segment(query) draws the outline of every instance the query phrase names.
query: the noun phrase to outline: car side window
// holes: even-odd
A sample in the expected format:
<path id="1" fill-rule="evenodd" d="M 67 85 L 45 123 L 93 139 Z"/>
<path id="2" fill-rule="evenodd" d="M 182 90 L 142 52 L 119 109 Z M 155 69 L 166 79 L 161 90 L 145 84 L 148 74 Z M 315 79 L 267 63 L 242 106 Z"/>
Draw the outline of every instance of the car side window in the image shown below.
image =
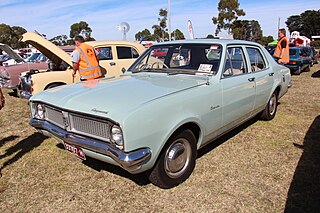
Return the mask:
<path id="1" fill-rule="evenodd" d="M 253 72 L 261 70 L 266 69 L 266 64 L 264 59 L 259 49 L 257 48 L 251 47 L 247 47 L 246 49 L 249 56 L 251 68 L 252 73 Z"/>
<path id="2" fill-rule="evenodd" d="M 98 60 L 111 60 L 113 59 L 112 50 L 111 46 L 107 47 L 99 47 L 94 49 L 97 50 L 99 53 L 99 55 L 100 59 Z"/>
<path id="3" fill-rule="evenodd" d="M 224 62 L 223 76 L 224 78 L 227 77 L 248 73 L 248 71 L 242 48 L 240 47 L 230 47 L 227 49 L 225 63 Z"/>
<path id="4" fill-rule="evenodd" d="M 129 59 L 138 58 L 139 56 L 139 55 L 136 49 L 131 47 L 129 47 L 117 46 L 116 49 L 117 51 L 118 59 Z"/>

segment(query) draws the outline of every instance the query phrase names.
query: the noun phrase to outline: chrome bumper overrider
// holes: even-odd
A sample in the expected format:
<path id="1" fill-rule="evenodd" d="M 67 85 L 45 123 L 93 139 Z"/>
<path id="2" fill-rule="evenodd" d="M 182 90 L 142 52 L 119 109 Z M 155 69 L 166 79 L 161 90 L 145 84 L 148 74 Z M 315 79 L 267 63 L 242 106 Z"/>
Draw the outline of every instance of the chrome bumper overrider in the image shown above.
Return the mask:
<path id="1" fill-rule="evenodd" d="M 45 133 L 41 131 L 44 130 L 48 132 L 54 136 L 66 142 L 79 147 L 110 157 L 121 167 L 131 173 L 136 173 L 141 168 L 142 164 L 146 163 L 150 159 L 151 155 L 151 150 L 148 148 L 144 148 L 134 151 L 127 153 L 124 152 L 115 147 L 115 145 L 102 142 L 98 140 L 77 135 L 66 131 L 46 121 L 34 119 L 31 119 L 29 124 L 34 127 L 39 131 Z"/>

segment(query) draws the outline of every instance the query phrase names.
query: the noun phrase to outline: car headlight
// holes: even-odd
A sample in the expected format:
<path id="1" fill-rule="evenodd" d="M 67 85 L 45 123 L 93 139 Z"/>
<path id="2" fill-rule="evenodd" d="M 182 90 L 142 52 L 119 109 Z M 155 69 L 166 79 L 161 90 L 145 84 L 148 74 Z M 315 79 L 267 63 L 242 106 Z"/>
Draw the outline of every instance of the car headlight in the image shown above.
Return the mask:
<path id="1" fill-rule="evenodd" d="M 45 107 L 44 105 L 39 103 L 35 103 L 34 105 L 33 103 L 32 111 L 34 118 L 43 120 L 44 118 L 45 120 Z"/>
<path id="2" fill-rule="evenodd" d="M 114 142 L 119 148 L 123 148 L 123 136 L 121 128 L 119 126 L 113 125 L 110 132 L 111 134 L 111 138 L 112 142 Z"/>

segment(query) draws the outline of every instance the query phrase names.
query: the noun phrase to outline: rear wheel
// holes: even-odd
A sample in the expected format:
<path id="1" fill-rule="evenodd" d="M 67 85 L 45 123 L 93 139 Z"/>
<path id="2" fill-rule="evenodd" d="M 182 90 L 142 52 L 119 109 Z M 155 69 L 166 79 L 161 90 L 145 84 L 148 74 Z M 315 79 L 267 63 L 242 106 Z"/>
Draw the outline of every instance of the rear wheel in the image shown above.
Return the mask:
<path id="1" fill-rule="evenodd" d="M 308 72 L 311 70 L 311 65 L 309 64 L 305 69 L 305 70 L 303 71 Z"/>
<path id="2" fill-rule="evenodd" d="M 302 74 L 301 73 L 301 68 L 300 65 L 297 71 L 296 69 L 293 73 L 293 74 L 298 75 Z"/>
<path id="3" fill-rule="evenodd" d="M 191 174 L 194 169 L 197 154 L 196 143 L 196 139 L 194 135 L 191 130 L 184 130 L 179 132 L 169 139 L 162 151 L 155 166 L 151 172 L 149 176 L 149 180 L 155 185 L 159 186 L 161 188 L 171 188 L 185 181 Z"/>
<path id="4" fill-rule="evenodd" d="M 265 108 L 260 115 L 260 118 L 263 120 L 267 120 L 265 121 L 271 120 L 275 117 L 277 109 L 277 100 L 278 102 L 277 92 L 274 92 L 271 96 Z"/>

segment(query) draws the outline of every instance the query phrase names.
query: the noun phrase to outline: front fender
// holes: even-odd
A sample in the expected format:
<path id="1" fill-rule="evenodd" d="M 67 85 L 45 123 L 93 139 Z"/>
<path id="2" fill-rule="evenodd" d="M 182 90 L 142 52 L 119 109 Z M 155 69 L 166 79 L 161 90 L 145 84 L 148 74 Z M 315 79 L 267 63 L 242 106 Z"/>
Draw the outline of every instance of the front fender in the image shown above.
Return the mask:
<path id="1" fill-rule="evenodd" d="M 65 84 L 70 84 L 75 83 L 80 81 L 80 78 L 78 74 L 77 75 L 73 81 L 72 74 L 72 70 L 70 69 L 68 69 L 64 71 L 55 71 L 45 72 L 39 73 L 32 75 L 32 86 L 33 90 L 32 95 L 34 95 L 44 90 L 48 85 L 59 82 Z"/>

